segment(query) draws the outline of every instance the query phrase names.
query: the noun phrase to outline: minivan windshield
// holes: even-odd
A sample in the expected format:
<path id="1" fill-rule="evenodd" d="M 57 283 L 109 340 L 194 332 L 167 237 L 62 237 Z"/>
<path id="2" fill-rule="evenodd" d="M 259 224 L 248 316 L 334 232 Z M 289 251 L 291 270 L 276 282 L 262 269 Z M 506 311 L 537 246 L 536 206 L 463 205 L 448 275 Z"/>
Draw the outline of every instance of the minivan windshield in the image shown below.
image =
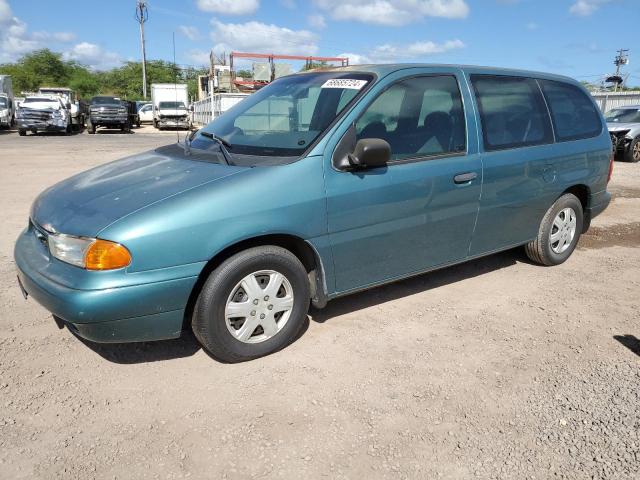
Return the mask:
<path id="1" fill-rule="evenodd" d="M 184 103 L 182 102 L 169 101 L 165 101 L 163 102 L 159 102 L 159 104 L 158 108 L 163 109 L 184 109 L 186 108 Z"/>
<path id="2" fill-rule="evenodd" d="M 626 109 L 616 109 L 612 110 L 605 115 L 606 122 L 625 123 L 633 123 L 640 122 L 640 108 L 630 108 Z"/>
<path id="3" fill-rule="evenodd" d="M 331 124 L 374 78 L 371 74 L 350 72 L 313 72 L 282 77 L 250 96 L 206 126 L 203 131 L 213 134 L 225 141 L 231 155 L 239 154 L 260 157 L 296 157 L 301 155 Z M 211 139 L 199 134 L 192 143 L 195 148 L 203 148 L 202 144 L 212 144 Z M 260 164 L 257 159 L 253 164 Z"/>

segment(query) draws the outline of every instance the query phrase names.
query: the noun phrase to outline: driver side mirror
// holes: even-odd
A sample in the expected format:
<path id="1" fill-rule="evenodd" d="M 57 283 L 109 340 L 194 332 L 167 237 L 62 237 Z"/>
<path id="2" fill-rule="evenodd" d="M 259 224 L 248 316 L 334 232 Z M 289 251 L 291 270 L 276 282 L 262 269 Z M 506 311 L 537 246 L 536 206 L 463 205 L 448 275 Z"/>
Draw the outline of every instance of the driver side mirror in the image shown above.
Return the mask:
<path id="1" fill-rule="evenodd" d="M 347 155 L 348 163 L 354 168 L 378 168 L 387 165 L 391 158 L 391 151 L 389 143 L 382 139 L 376 138 L 358 139 L 353 153 Z"/>
<path id="2" fill-rule="evenodd" d="M 391 160 L 391 149 L 389 144 L 385 140 L 378 138 L 366 138 L 357 140 L 355 124 L 352 124 L 346 132 L 336 147 L 334 152 L 332 161 L 335 168 L 339 170 L 348 171 L 369 169 L 383 167 Z"/>

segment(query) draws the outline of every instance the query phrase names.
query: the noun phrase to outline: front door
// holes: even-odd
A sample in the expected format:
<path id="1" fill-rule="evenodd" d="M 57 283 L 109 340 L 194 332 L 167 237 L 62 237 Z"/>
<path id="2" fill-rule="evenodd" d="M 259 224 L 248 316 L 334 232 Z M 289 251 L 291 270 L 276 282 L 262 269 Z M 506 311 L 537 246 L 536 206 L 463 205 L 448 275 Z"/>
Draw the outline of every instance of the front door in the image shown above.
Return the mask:
<path id="1" fill-rule="evenodd" d="M 458 72 L 432 74 L 421 69 L 416 75 L 404 76 L 372 90 L 358 112 L 353 115 L 357 139 L 382 138 L 391 145 L 392 159 L 387 167 L 355 172 L 339 171 L 332 167 L 326 168 L 328 227 L 334 260 L 335 293 L 341 293 L 417 273 L 433 267 L 462 259 L 467 256 L 478 210 L 482 175 L 480 158 L 468 136 L 476 134 L 472 111 L 464 113 L 463 102 L 469 105 L 468 92 L 459 88 L 461 77 Z"/>

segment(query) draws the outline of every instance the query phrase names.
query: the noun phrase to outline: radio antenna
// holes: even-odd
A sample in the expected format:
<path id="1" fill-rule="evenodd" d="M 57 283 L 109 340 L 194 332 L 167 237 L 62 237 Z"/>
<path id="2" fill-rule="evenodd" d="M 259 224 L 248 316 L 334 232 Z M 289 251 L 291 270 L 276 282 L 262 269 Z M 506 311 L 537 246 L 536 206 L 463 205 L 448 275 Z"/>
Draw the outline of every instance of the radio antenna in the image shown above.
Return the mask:
<path id="1" fill-rule="evenodd" d="M 177 87 L 178 75 L 178 71 L 176 61 L 175 35 L 175 32 L 172 32 L 173 50 L 173 57 L 174 79 L 174 83 L 175 105 L 175 110 L 177 111 L 178 96 Z M 179 131 L 178 127 L 176 126 L 177 143 L 180 143 Z"/>

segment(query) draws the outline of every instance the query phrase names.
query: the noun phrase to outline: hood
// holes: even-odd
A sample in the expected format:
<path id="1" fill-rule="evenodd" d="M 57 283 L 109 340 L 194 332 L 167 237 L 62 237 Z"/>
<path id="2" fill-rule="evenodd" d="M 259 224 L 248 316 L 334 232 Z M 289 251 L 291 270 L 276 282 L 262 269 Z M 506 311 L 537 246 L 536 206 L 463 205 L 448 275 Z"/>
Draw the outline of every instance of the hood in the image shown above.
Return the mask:
<path id="1" fill-rule="evenodd" d="M 245 170 L 245 168 L 211 163 L 211 156 L 207 157 L 208 161 L 189 160 L 179 145 L 170 145 L 152 151 L 106 164 L 74 176 L 55 185 L 41 193 L 34 203 L 31 214 L 33 220 L 48 230 L 72 235 L 94 237 L 103 229 L 115 221 L 127 215 L 159 201 L 194 188 Z"/>
<path id="2" fill-rule="evenodd" d="M 613 132 L 623 130 L 627 130 L 636 129 L 640 128 L 640 124 L 636 123 L 629 123 L 611 122 L 607 122 L 607 127 L 610 132 Z"/>
<path id="3" fill-rule="evenodd" d="M 52 111 L 59 110 L 61 107 L 58 102 L 31 102 L 25 103 L 23 102 L 20 106 L 21 108 L 33 110 L 41 110 Z"/>
<path id="4" fill-rule="evenodd" d="M 113 102 L 115 103 L 108 103 L 92 104 L 90 105 L 90 109 L 94 110 L 98 110 L 101 108 L 119 108 L 123 107 L 126 108 L 122 103 L 118 102 Z"/>
<path id="5" fill-rule="evenodd" d="M 170 109 L 164 108 L 162 109 L 158 109 L 159 113 L 163 115 L 169 115 L 174 116 L 185 115 L 189 114 L 187 109 Z"/>

